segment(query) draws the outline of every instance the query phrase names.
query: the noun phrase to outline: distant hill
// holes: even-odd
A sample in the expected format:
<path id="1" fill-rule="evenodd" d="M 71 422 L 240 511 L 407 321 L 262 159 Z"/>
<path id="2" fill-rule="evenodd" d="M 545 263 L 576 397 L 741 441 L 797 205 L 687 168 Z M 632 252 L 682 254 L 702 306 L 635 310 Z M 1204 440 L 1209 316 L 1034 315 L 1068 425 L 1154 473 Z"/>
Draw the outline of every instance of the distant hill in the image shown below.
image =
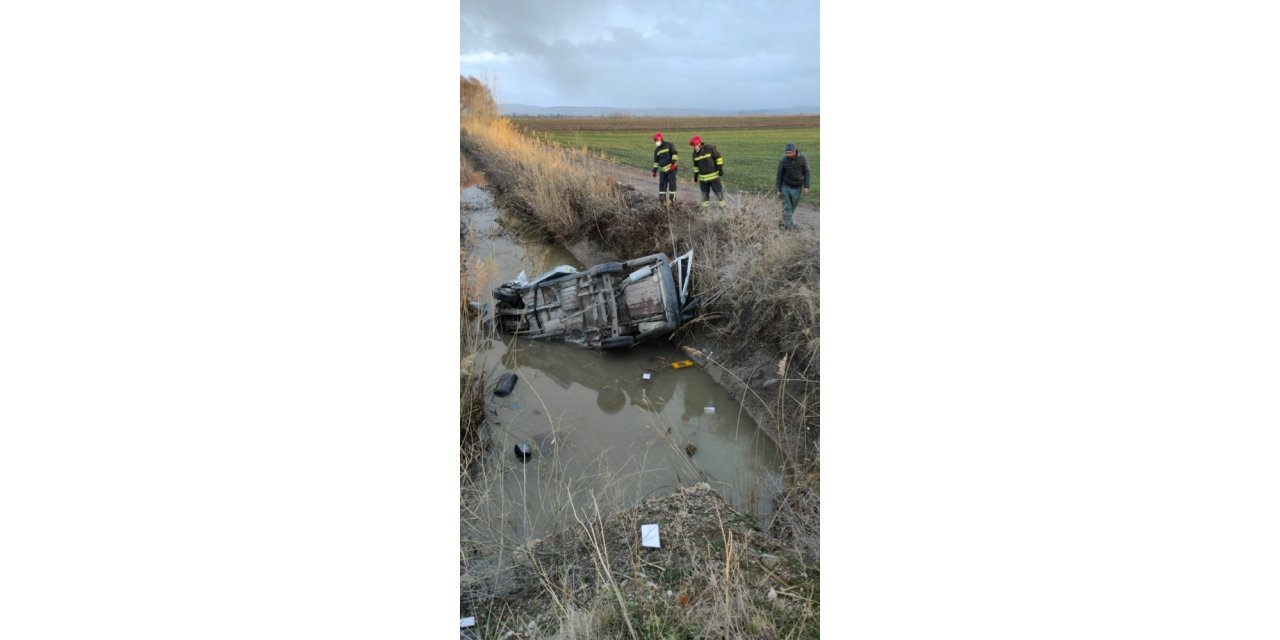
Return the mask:
<path id="1" fill-rule="evenodd" d="M 606 116 L 614 117 L 625 116 L 720 116 L 743 115 L 786 115 L 819 114 L 819 108 L 815 106 L 802 106 L 773 109 L 727 110 L 654 108 L 634 109 L 626 109 L 611 107 L 586 107 L 566 106 L 544 107 L 521 104 L 499 104 L 499 114 L 506 116 L 554 116 L 577 117 Z"/>

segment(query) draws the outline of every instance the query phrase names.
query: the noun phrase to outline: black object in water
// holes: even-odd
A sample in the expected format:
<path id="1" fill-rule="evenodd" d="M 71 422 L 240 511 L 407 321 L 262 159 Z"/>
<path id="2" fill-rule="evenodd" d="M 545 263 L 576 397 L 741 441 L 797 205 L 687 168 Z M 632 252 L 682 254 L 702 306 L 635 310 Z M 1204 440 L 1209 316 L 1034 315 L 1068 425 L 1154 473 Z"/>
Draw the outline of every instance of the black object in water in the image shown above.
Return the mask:
<path id="1" fill-rule="evenodd" d="M 499 378 L 494 391 L 494 395 L 500 397 L 508 396 L 512 391 L 519 377 L 514 372 L 506 372 Z"/>
<path id="2" fill-rule="evenodd" d="M 515 446 L 515 453 L 518 459 L 522 462 L 526 462 L 531 457 L 532 451 L 528 444 L 522 443 L 517 443 Z"/>

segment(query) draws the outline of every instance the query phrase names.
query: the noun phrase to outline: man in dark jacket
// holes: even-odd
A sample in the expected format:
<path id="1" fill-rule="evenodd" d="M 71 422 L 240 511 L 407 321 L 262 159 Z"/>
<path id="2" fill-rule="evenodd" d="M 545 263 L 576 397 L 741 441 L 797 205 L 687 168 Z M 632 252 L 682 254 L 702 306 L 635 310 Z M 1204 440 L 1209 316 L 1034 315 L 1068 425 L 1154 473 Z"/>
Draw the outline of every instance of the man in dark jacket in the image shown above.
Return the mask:
<path id="1" fill-rule="evenodd" d="M 701 192 L 701 208 L 709 208 L 710 200 L 710 191 L 714 190 L 718 199 L 718 206 L 722 208 L 727 207 L 721 182 L 724 174 L 724 159 L 713 145 L 703 143 L 700 136 L 696 135 L 690 140 L 690 145 L 694 148 L 693 167 L 694 181 L 699 185 Z"/>
<path id="2" fill-rule="evenodd" d="M 802 194 L 808 194 L 810 182 L 810 171 L 806 156 L 798 151 L 797 146 L 793 143 L 788 143 L 784 150 L 784 154 L 779 163 L 776 174 L 776 189 L 779 197 L 783 202 L 783 225 L 790 230 L 796 230 L 793 221 L 793 214 Z"/>
<path id="3" fill-rule="evenodd" d="M 659 201 L 674 202 L 676 197 L 676 170 L 678 154 L 674 145 L 664 140 L 662 134 L 659 132 L 654 134 L 653 138 L 655 145 L 654 161 L 652 175 L 659 178 Z"/>

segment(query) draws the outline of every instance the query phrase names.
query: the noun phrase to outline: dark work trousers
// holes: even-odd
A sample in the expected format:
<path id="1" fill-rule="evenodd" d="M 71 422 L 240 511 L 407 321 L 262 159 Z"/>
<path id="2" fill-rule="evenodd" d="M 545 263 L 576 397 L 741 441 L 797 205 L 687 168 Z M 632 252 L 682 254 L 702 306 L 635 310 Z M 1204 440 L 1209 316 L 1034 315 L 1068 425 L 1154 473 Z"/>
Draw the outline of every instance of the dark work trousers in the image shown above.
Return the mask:
<path id="1" fill-rule="evenodd" d="M 665 199 L 669 201 L 674 201 L 676 197 L 676 179 L 677 175 L 675 171 L 670 171 L 665 173 L 659 172 L 659 200 Z"/>
<path id="2" fill-rule="evenodd" d="M 723 207 L 727 206 L 724 195 L 721 179 L 717 178 L 716 179 L 707 181 L 700 181 L 699 185 L 701 192 L 701 200 L 700 207 L 709 207 L 710 201 L 710 192 L 714 190 L 718 199 L 718 206 Z"/>
<path id="3" fill-rule="evenodd" d="M 783 225 L 790 230 L 795 230 L 795 226 L 793 220 L 793 213 L 799 203 L 802 193 L 802 187 L 792 187 L 784 184 L 781 188 L 782 199 L 783 203 Z"/>

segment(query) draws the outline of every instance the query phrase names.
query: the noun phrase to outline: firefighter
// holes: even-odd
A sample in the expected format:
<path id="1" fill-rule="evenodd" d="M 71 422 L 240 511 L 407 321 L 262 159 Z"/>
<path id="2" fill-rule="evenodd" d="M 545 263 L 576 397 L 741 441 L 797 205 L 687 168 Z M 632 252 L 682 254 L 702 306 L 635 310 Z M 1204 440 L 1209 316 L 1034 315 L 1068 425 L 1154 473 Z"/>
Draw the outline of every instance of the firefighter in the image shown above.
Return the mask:
<path id="1" fill-rule="evenodd" d="M 721 180 L 724 174 L 724 160 L 714 145 L 704 144 L 700 136 L 696 134 L 690 141 L 693 151 L 693 168 L 694 182 L 699 185 L 701 192 L 701 208 L 709 208 L 710 200 L 710 191 L 714 190 L 717 196 L 719 207 L 723 208 L 727 206 L 725 199 Z"/>
<path id="2" fill-rule="evenodd" d="M 674 202 L 676 197 L 676 181 L 677 176 L 676 169 L 678 158 L 678 153 L 673 143 L 664 141 L 662 132 L 654 133 L 653 139 L 655 144 L 654 161 L 652 175 L 659 178 L 659 201 Z"/>

